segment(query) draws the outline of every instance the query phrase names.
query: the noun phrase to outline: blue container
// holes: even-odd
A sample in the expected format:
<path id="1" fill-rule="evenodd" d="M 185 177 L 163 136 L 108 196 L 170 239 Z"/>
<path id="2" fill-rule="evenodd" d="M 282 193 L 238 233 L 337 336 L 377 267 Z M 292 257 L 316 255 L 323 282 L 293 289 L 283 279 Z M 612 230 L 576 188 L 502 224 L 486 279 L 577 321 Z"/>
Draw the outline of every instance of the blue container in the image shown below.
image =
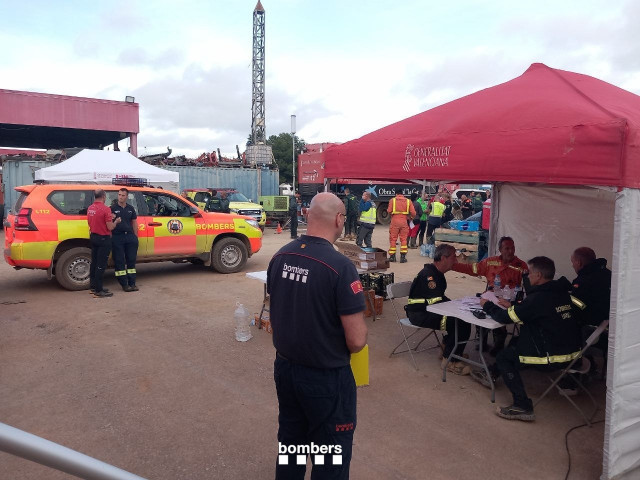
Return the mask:
<path id="1" fill-rule="evenodd" d="M 450 222 L 451 228 L 460 231 L 478 231 L 480 226 L 480 222 L 474 221 L 455 220 Z"/>

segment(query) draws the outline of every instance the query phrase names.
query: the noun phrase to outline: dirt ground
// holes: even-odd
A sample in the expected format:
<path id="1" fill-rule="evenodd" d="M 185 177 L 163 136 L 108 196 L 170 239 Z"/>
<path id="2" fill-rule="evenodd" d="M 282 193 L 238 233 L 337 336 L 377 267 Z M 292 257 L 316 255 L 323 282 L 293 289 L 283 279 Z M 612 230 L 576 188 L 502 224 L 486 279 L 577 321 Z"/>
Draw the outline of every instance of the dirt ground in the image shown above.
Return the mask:
<path id="1" fill-rule="evenodd" d="M 263 284 L 245 277 L 246 272 L 265 270 L 273 253 L 288 240 L 288 231 L 280 235 L 267 228 L 262 250 L 247 262 L 245 272 L 224 276 L 190 264 L 161 263 L 138 266 L 139 293 L 120 292 L 111 270 L 107 273 L 106 286 L 116 293 L 111 299 L 96 299 L 87 292 L 65 292 L 42 271 L 14 270 L 0 260 L 0 421 L 61 444 L 150 479 L 273 479 L 277 449 L 277 407 L 272 366 L 275 353 L 268 333 L 252 329 L 254 337 L 245 344 L 235 341 L 233 311 L 238 300 L 252 312 L 260 311 Z M 352 479 L 564 479 L 568 464 L 564 434 L 583 420 L 567 401 L 553 394 L 536 409 L 537 420 L 531 424 L 502 420 L 494 414 L 496 406 L 510 403 L 509 391 L 500 383 L 495 404 L 491 404 L 489 391 L 469 378 L 452 375 L 443 383 L 435 349 L 418 355 L 418 372 L 405 354 L 390 359 L 388 355 L 401 338 L 390 303 L 385 301 L 383 316 L 374 323 L 369 319 L 370 385 L 358 389 L 358 419 L 351 471 Z M 570 433 L 571 479 L 598 479 L 601 472 L 604 427 L 601 423 Z M 70 476 L 0 452 L 0 478 L 16 480 L 64 479 Z M 455 298 L 483 290 L 482 280 L 448 272 L 448 296 Z M 408 264 L 391 264 L 397 281 L 411 280 L 426 260 L 411 249 Z M 546 386 L 540 373 L 526 371 L 523 375 L 531 397 L 538 396 Z M 601 405 L 596 419 L 604 417 L 605 387 L 602 382 L 589 385 Z M 374 245 L 387 248 L 387 229 L 378 225 L 374 233 Z M 585 397 L 576 397 L 580 405 L 588 405 Z M 521 258 L 528 258 L 536 252 L 521 252 Z"/>

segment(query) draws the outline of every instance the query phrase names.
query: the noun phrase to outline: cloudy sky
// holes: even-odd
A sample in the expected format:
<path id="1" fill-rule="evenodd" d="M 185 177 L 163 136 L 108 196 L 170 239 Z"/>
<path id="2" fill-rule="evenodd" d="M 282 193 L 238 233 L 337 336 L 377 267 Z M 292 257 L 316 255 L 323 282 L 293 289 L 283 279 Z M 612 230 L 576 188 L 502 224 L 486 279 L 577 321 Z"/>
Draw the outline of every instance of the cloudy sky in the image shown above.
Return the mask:
<path id="1" fill-rule="evenodd" d="M 298 135 L 308 143 L 348 141 L 376 129 L 467 94 L 503 82 L 523 73 L 531 63 L 542 62 L 551 67 L 592 75 L 640 95 L 640 2 L 585 0 L 545 1 L 423 1 L 263 0 L 266 16 L 266 135 L 290 131 L 290 114 L 296 114 Z M 230 153 L 243 146 L 251 128 L 251 77 L 253 0 L 166 1 L 110 0 L 83 1 L 67 0 L 0 1 L 0 42 L 3 46 L 0 65 L 0 88 L 120 100 L 132 94 L 140 105 L 139 153 L 158 153 L 171 146 L 175 154 L 194 155 L 217 148 Z"/>

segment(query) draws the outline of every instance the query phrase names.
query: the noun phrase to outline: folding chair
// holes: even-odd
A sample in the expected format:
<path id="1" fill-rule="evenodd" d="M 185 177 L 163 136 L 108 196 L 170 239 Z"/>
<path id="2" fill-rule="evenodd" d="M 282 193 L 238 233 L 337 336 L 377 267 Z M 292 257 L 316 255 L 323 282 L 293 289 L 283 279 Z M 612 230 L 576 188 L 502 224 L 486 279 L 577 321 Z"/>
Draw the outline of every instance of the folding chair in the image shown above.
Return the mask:
<path id="1" fill-rule="evenodd" d="M 554 380 L 549 376 L 551 384 L 544 392 L 534 403 L 534 407 L 539 404 L 554 387 L 557 389 L 561 396 L 567 399 L 579 412 L 583 417 L 588 425 L 591 426 L 591 421 L 598 409 L 597 403 L 592 395 L 579 380 L 578 375 L 589 373 L 590 367 L 590 362 L 587 358 L 583 358 L 584 353 L 595 343 L 608 326 L 610 320 L 603 320 L 597 328 L 587 339 L 578 356 L 569 363 Z M 591 415 L 588 418 L 583 411 L 558 385 L 559 381 L 566 376 L 572 379 L 580 389 L 587 394 L 593 405 L 594 409 Z M 578 367 L 574 367 L 574 364 L 582 357 L 582 364 Z"/>
<path id="2" fill-rule="evenodd" d="M 409 353 L 414 364 L 415 369 L 419 370 L 413 354 L 439 347 L 442 351 L 443 349 L 441 341 L 434 329 L 416 326 L 411 323 L 408 318 L 404 316 L 404 305 L 399 311 L 395 299 L 405 298 L 409 296 L 410 288 L 412 282 L 402 282 L 390 284 L 386 286 L 387 292 L 387 297 L 391 302 L 398 324 L 403 336 L 403 341 L 394 348 L 389 357 L 403 353 Z M 412 348 L 409 342 L 409 339 L 422 330 L 430 331 Z M 420 345 L 428 338 L 433 334 L 438 344 L 430 347 L 419 349 Z M 408 335 L 404 328 L 416 330 Z M 402 345 L 406 345 L 406 349 L 399 351 L 398 350 Z"/>

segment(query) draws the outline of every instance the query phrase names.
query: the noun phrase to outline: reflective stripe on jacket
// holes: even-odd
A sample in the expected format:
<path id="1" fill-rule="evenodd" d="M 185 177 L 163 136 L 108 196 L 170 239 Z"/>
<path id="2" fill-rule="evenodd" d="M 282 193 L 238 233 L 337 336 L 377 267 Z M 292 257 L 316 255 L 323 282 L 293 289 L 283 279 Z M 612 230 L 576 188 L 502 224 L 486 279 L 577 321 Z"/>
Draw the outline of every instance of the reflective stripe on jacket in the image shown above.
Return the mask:
<path id="1" fill-rule="evenodd" d="M 410 210 L 410 200 L 408 199 L 404 199 L 406 202 L 406 204 L 403 210 L 403 211 L 398 210 L 397 207 L 396 202 L 397 198 L 394 197 L 391 202 L 392 202 L 392 214 L 409 214 Z"/>

